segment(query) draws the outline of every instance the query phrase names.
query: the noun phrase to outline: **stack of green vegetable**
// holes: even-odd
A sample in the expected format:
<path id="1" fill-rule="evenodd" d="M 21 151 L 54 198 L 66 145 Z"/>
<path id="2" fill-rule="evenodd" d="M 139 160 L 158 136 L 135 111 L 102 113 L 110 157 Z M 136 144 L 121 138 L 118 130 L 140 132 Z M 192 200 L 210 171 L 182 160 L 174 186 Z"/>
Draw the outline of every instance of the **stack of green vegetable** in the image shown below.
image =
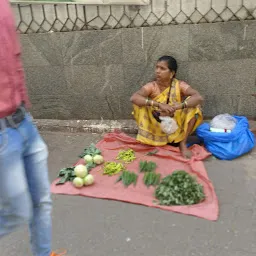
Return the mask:
<path id="1" fill-rule="evenodd" d="M 180 171 L 176 171 L 171 175 L 169 175 L 162 179 L 159 185 L 155 191 L 155 197 L 159 200 L 159 204 L 168 206 L 173 205 L 191 205 L 199 203 L 206 198 L 203 191 L 203 186 L 197 183 L 196 179 L 183 170 Z"/>
<path id="2" fill-rule="evenodd" d="M 89 185 L 93 184 L 94 180 L 93 176 L 89 173 L 92 169 L 98 165 L 102 164 L 104 161 L 103 156 L 102 158 L 101 151 L 97 148 L 96 148 L 94 144 L 91 144 L 88 148 L 84 149 L 84 151 L 79 157 L 84 159 L 86 164 L 87 165 L 81 165 L 83 164 L 78 165 L 75 167 L 70 167 L 61 169 L 58 176 L 60 179 L 56 184 L 56 185 L 60 185 L 65 183 L 69 181 L 72 182 L 75 187 L 81 187 L 84 185 Z"/>
<path id="3" fill-rule="evenodd" d="M 126 163 L 130 163 L 136 159 L 134 150 L 130 149 L 126 150 L 123 150 L 119 152 L 117 158 L 115 159 L 119 160 L 123 160 Z"/>
<path id="4" fill-rule="evenodd" d="M 60 170 L 59 175 L 61 178 L 57 183 L 56 185 L 60 185 L 63 184 L 68 181 L 71 181 L 75 187 L 80 188 L 84 186 L 92 185 L 94 183 L 94 179 L 93 175 L 89 174 L 88 171 L 87 167 L 84 165 L 80 164 L 74 167 L 66 168 Z"/>
<path id="5" fill-rule="evenodd" d="M 64 168 L 60 170 L 58 176 L 61 179 L 55 184 L 57 185 L 61 185 L 69 181 L 73 181 L 76 176 L 74 172 L 74 167 L 67 167 L 69 168 Z"/>
<path id="6" fill-rule="evenodd" d="M 93 175 L 89 174 L 88 175 L 88 171 L 86 167 L 87 166 L 82 165 L 78 165 L 74 168 L 74 172 L 76 176 L 73 181 L 73 185 L 78 188 L 79 188 L 85 185 L 85 186 L 92 185 L 94 183 L 94 179 Z"/>
<path id="7" fill-rule="evenodd" d="M 114 162 L 106 162 L 104 165 L 103 170 L 103 174 L 106 175 L 111 176 L 115 175 L 124 170 L 124 168 L 123 164 Z"/>
<path id="8" fill-rule="evenodd" d="M 123 183 L 125 187 L 127 187 L 133 183 L 134 185 L 135 186 L 136 186 L 138 175 L 136 173 L 126 170 L 124 170 L 117 180 L 116 182 L 122 181 L 122 183 Z"/>
<path id="9" fill-rule="evenodd" d="M 84 149 L 84 151 L 79 157 L 84 159 L 87 164 L 94 164 L 95 166 L 103 163 L 104 161 L 103 156 L 102 158 L 101 151 L 97 148 L 94 146 L 96 145 L 92 143 L 89 147 Z"/>
<path id="10" fill-rule="evenodd" d="M 156 163 L 155 163 L 151 161 L 147 162 L 148 161 L 140 161 L 139 165 L 140 171 L 141 172 L 151 172 L 155 171 L 157 166 Z"/>
<path id="11" fill-rule="evenodd" d="M 161 175 L 162 174 L 158 174 L 154 172 L 147 172 L 144 174 L 143 181 L 144 183 L 147 187 L 154 186 L 158 185 L 160 183 Z"/>
<path id="12" fill-rule="evenodd" d="M 162 175 L 155 172 L 157 166 L 156 163 L 155 163 L 151 161 L 147 162 L 148 161 L 140 161 L 139 165 L 140 171 L 144 173 L 143 181 L 144 183 L 147 187 L 154 186 L 158 185 L 160 181 Z"/>

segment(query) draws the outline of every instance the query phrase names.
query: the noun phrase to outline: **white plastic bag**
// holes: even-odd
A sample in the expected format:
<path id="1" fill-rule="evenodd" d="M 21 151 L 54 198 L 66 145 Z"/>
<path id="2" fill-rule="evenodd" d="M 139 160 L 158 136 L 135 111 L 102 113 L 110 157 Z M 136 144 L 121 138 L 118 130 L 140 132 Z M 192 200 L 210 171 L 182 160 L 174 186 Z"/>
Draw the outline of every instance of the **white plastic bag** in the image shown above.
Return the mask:
<path id="1" fill-rule="evenodd" d="M 227 114 L 221 114 L 214 117 L 210 123 L 210 127 L 213 128 L 222 129 L 231 130 L 235 127 L 237 122 L 235 118 L 230 115 L 226 113 Z"/>
<path id="2" fill-rule="evenodd" d="M 163 132 L 169 135 L 175 132 L 178 128 L 178 126 L 175 120 L 175 119 L 172 118 L 168 116 L 160 116 L 161 123 L 160 125 Z"/>

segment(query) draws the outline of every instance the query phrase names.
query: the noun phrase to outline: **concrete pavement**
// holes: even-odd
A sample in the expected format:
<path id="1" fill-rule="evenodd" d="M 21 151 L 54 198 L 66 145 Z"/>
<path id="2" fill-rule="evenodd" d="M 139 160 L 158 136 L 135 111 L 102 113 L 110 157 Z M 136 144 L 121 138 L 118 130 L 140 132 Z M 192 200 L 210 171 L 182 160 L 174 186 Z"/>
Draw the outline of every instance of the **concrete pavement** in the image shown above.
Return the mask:
<path id="1" fill-rule="evenodd" d="M 193 217 L 120 202 L 86 198 L 87 197 L 53 195 L 54 206 L 53 211 L 53 248 L 67 248 L 70 256 L 138 256 L 142 255 L 154 256 L 252 256 L 256 254 L 256 150 L 244 157 L 230 162 L 226 161 L 221 161 L 211 158 L 205 161 L 206 168 L 215 188 L 220 203 L 220 216 L 218 222 L 213 222 Z M 87 145 L 100 139 L 102 135 L 96 134 L 76 134 L 43 132 L 43 136 L 48 144 L 50 153 L 49 159 L 50 175 L 51 180 L 55 179 L 60 168 L 71 165 L 76 161 L 78 156 Z M 20 230 L 13 234 L 0 240 L 0 256 L 25 256 L 30 255 L 28 234 L 27 230 Z"/>

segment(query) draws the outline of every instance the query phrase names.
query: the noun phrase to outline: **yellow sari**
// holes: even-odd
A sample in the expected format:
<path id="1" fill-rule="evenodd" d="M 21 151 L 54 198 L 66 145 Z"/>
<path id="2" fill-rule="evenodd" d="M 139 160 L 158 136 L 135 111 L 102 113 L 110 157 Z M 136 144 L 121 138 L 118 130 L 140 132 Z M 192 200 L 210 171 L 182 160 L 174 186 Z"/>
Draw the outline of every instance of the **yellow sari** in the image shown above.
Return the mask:
<path id="1" fill-rule="evenodd" d="M 202 111 L 199 106 L 195 108 L 189 108 L 178 110 L 175 113 L 173 118 L 176 120 L 178 127 L 177 131 L 169 136 L 161 131 L 160 123 L 156 121 L 152 114 L 152 112 L 155 108 L 149 106 L 139 107 L 137 105 L 133 105 L 134 110 L 133 114 L 138 126 L 138 131 L 137 140 L 144 144 L 155 146 L 162 146 L 168 143 L 178 143 L 184 140 L 188 129 L 188 124 L 192 118 L 197 117 L 196 122 L 193 128 L 192 133 L 200 125 L 203 119 Z M 171 86 L 171 91 L 169 87 L 160 94 L 152 100 L 162 103 L 166 103 L 170 92 L 169 104 L 172 105 L 176 103 L 182 103 L 181 94 L 179 83 L 180 83 L 178 79 L 174 79 Z"/>

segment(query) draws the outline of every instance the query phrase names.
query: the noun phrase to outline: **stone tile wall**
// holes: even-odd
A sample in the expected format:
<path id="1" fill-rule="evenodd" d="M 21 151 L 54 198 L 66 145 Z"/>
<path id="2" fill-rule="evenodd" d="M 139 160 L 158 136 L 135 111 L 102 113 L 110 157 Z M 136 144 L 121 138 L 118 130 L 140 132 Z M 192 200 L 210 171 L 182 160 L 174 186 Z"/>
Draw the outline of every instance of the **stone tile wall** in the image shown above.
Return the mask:
<path id="1" fill-rule="evenodd" d="M 256 20 L 240 22 L 216 23 L 208 24 L 168 26 L 111 30 L 34 34 L 21 35 L 24 65 L 29 93 L 33 106 L 32 111 L 35 118 L 64 119 L 127 119 L 132 118 L 131 113 L 132 109 L 129 100 L 131 94 L 154 77 L 154 63 L 160 55 L 170 54 L 177 58 L 179 66 L 178 78 L 186 81 L 201 92 L 205 98 L 204 113 L 208 117 L 227 112 L 232 114 L 245 115 L 251 118 L 256 117 L 256 99 L 250 95 L 256 92 Z"/>

